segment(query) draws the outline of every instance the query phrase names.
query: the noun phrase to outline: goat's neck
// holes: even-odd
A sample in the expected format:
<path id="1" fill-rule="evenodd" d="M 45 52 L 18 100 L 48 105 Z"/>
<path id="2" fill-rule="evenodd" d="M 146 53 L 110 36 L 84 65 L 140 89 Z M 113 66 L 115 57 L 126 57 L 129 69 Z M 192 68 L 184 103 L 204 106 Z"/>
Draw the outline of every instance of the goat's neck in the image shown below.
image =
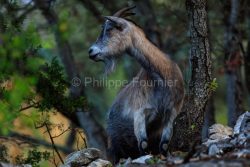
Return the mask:
<path id="1" fill-rule="evenodd" d="M 136 58 L 136 59 L 148 73 L 153 75 L 156 74 L 163 79 L 169 78 L 171 74 L 171 70 L 172 62 L 168 56 L 166 55 L 159 49 L 154 45 L 143 35 L 135 35 L 135 37 L 133 40 L 133 44 L 129 49 L 130 55 Z"/>

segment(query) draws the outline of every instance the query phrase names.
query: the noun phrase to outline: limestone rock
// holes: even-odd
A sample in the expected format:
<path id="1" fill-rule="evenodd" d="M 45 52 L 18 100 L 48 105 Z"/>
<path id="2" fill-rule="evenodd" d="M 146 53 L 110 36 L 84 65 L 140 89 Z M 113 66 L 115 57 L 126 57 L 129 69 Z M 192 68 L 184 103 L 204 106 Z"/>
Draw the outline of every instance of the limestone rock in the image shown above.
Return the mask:
<path id="1" fill-rule="evenodd" d="M 101 157 L 101 151 L 97 149 L 93 148 L 87 148 L 89 149 L 85 149 L 78 151 L 74 152 L 68 155 L 65 160 L 65 164 L 60 167 L 75 167 L 86 166 L 97 159 Z"/>
<path id="2" fill-rule="evenodd" d="M 136 159 L 132 160 L 132 163 L 147 164 L 145 163 L 152 158 L 154 157 L 151 155 L 144 155 L 146 156 L 142 156 Z"/>
<path id="3" fill-rule="evenodd" d="M 90 163 L 87 167 L 112 167 L 112 166 L 111 162 L 101 159 L 98 159 Z"/>
<path id="4" fill-rule="evenodd" d="M 231 143 L 233 143 L 235 145 L 244 147 L 250 149 L 250 112 L 247 111 L 239 117 L 234 128 L 234 141 L 233 139 Z"/>

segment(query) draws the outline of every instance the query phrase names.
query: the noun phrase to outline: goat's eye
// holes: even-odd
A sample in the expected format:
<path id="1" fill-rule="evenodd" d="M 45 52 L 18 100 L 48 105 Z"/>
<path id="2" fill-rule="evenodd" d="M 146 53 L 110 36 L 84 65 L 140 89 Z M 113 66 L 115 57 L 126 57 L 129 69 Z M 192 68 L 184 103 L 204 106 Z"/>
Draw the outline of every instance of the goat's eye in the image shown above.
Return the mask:
<path id="1" fill-rule="evenodd" d="M 109 31 L 113 30 L 113 27 L 110 27 L 106 29 L 107 32 L 111 32 Z"/>

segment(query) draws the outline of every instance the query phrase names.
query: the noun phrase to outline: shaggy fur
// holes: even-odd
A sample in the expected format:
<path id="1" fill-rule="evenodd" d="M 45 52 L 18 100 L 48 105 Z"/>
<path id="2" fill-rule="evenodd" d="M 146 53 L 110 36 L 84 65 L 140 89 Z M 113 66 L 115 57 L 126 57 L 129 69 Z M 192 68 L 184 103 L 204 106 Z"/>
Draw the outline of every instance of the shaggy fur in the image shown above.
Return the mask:
<path id="1" fill-rule="evenodd" d="M 90 56 L 94 56 L 96 61 L 104 61 L 106 65 L 106 71 L 109 72 L 114 69 L 114 57 L 123 53 L 127 52 L 139 62 L 142 68 L 135 78 L 119 92 L 108 113 L 107 123 L 108 143 L 109 148 L 108 152 L 110 160 L 114 163 L 118 162 L 120 158 L 125 158 L 129 157 L 134 158 L 147 153 L 160 154 L 166 155 L 173 131 L 173 123 L 176 117 L 181 110 L 184 96 L 184 84 L 182 74 L 178 66 L 166 55 L 148 40 L 141 28 L 129 21 L 122 18 L 112 16 L 108 16 L 106 22 L 104 23 L 102 33 L 90 49 Z"/>

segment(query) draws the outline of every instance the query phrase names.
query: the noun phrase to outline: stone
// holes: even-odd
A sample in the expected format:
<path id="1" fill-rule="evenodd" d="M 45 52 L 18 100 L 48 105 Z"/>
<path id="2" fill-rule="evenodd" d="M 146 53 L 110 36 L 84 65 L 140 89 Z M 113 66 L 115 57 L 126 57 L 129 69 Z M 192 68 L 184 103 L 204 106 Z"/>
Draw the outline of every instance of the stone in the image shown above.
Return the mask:
<path id="1" fill-rule="evenodd" d="M 208 151 L 208 155 L 213 156 L 218 155 L 222 153 L 222 150 L 218 148 L 216 144 L 213 144 L 209 147 Z"/>
<path id="2" fill-rule="evenodd" d="M 234 128 L 234 140 L 232 140 L 232 143 L 238 146 L 239 146 L 250 149 L 250 112 L 246 111 L 248 112 L 243 113 L 238 119 Z"/>
<path id="3" fill-rule="evenodd" d="M 154 157 L 151 155 L 144 155 L 146 156 L 142 156 L 136 159 L 132 160 L 132 164 L 133 163 L 146 164 L 146 161 L 150 160 L 150 159 Z"/>
<path id="4" fill-rule="evenodd" d="M 232 128 L 231 128 L 227 126 L 225 126 L 221 124 L 216 124 L 212 125 L 209 129 L 209 139 L 214 140 L 220 140 L 230 137 L 228 136 L 232 136 L 233 132 Z"/>
<path id="5" fill-rule="evenodd" d="M 227 140 L 227 139 L 231 139 L 231 138 L 233 134 L 233 129 L 227 126 L 225 126 L 221 124 L 215 124 L 211 126 L 208 131 L 209 135 L 209 137 L 207 141 L 203 143 L 206 147 L 208 147 L 212 144 L 217 143 L 220 141 Z"/>
<path id="6" fill-rule="evenodd" d="M 16 165 L 6 163 L 0 162 L 0 167 L 32 167 L 32 166 L 28 164 Z"/>
<path id="7" fill-rule="evenodd" d="M 112 166 L 111 162 L 110 162 L 106 160 L 100 159 L 98 159 L 90 163 L 87 167 L 112 167 Z"/>
<path id="8" fill-rule="evenodd" d="M 60 167 L 67 167 L 69 166 L 74 167 L 85 166 L 92 162 L 93 161 L 101 157 L 101 151 L 97 149 L 93 148 L 86 148 L 88 149 L 79 150 L 81 151 L 76 151 L 68 155 L 65 159 L 65 164 Z"/>

